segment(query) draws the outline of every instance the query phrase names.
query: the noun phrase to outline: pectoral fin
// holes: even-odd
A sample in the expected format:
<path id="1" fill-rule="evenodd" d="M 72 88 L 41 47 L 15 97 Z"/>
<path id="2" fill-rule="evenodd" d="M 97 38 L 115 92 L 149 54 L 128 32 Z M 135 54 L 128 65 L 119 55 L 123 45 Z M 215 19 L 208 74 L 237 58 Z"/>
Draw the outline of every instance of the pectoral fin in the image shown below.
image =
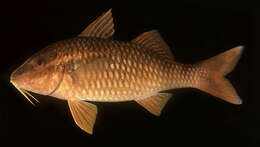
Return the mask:
<path id="1" fill-rule="evenodd" d="M 159 94 L 143 99 L 136 100 L 136 102 L 142 106 L 151 113 L 157 116 L 159 116 L 160 115 L 162 110 L 169 99 L 170 97 L 171 99 L 172 94 L 166 93 L 157 93 Z"/>
<path id="2" fill-rule="evenodd" d="M 97 107 L 93 104 L 83 101 L 79 100 L 69 99 L 68 100 L 69 107 L 75 122 L 80 128 L 90 134 L 92 134 L 94 125 L 95 123 L 97 112 Z"/>

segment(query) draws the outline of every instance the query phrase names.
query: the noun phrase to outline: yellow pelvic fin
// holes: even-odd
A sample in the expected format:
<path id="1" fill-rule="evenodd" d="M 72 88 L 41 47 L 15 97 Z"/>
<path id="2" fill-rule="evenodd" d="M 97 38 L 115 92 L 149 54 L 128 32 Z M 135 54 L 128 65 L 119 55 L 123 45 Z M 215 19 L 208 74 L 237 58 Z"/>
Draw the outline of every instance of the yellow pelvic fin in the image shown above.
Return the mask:
<path id="1" fill-rule="evenodd" d="M 68 101 L 69 107 L 75 122 L 81 129 L 90 134 L 94 133 L 93 132 L 93 128 L 96 120 L 97 111 L 97 109 L 96 105 L 84 101 L 72 99 L 68 99 Z"/>
<path id="2" fill-rule="evenodd" d="M 172 94 L 166 93 L 158 93 L 158 94 L 144 99 L 140 99 L 136 100 L 135 101 L 142 106 L 151 113 L 157 116 L 159 116 L 160 115 L 162 110 L 166 104 L 169 99 L 170 97 L 171 99 Z"/>

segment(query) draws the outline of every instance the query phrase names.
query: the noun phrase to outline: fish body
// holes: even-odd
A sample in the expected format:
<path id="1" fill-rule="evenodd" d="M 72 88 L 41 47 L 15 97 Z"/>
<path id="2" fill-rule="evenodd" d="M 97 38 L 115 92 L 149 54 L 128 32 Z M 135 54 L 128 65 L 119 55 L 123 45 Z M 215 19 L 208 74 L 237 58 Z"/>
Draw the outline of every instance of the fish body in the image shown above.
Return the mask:
<path id="1" fill-rule="evenodd" d="M 154 30 L 146 32 L 138 36 L 131 41 L 127 42 L 113 40 L 114 27 L 111 9 L 105 13 L 93 22 L 80 34 L 76 37 L 56 42 L 39 51 L 30 58 L 12 73 L 10 79 L 12 84 L 31 102 L 28 96 L 30 96 L 36 100 L 28 91 L 61 99 L 67 100 L 71 112 L 75 122 L 80 128 L 92 135 L 97 113 L 97 107 L 87 101 L 111 102 L 126 101 L 135 101 L 151 113 L 158 116 L 160 115 L 163 108 L 172 94 L 165 91 L 170 89 L 191 87 L 202 90 L 228 102 L 235 104 L 243 103 L 230 83 L 224 76 L 232 71 L 239 59 L 242 53 L 243 47 L 239 46 L 206 60 L 193 64 L 183 64 L 175 61 L 170 49 L 164 41 L 158 31 Z"/>
<path id="2" fill-rule="evenodd" d="M 77 37 L 72 39 L 61 41 L 52 46 L 58 46 L 62 55 L 58 57 L 64 62 L 65 68 L 63 79 L 59 87 L 52 95 L 52 96 L 67 100 L 68 97 L 74 97 L 82 100 L 95 101 L 104 101 L 108 102 L 119 101 L 126 101 L 147 98 L 161 91 L 177 88 L 186 87 L 195 87 L 200 78 L 205 78 L 207 73 L 206 69 L 190 65 L 181 64 L 157 54 L 148 48 L 139 44 L 132 42 L 123 42 L 112 40 L 95 38 L 81 37 Z"/>

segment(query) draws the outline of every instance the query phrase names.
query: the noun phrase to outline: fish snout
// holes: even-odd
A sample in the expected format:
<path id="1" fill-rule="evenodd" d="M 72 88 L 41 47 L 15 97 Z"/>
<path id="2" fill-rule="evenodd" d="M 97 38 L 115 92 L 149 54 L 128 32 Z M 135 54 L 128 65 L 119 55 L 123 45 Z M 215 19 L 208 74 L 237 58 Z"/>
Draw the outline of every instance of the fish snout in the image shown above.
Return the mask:
<path id="1" fill-rule="evenodd" d="M 13 83 L 17 83 L 17 80 L 18 82 L 22 74 L 22 72 L 20 68 L 18 68 L 12 72 L 10 78 L 10 82 Z"/>
<path id="2" fill-rule="evenodd" d="M 11 84 L 12 83 L 16 83 L 15 82 L 17 78 L 16 79 L 17 75 L 15 71 L 14 70 L 11 74 L 10 79 Z"/>

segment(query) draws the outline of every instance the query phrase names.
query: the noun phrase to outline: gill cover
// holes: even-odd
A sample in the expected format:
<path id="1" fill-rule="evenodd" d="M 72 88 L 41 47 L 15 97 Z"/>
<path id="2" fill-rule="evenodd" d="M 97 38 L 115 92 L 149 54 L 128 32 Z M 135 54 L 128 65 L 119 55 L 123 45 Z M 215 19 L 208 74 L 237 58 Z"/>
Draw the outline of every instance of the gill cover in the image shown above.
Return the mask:
<path id="1" fill-rule="evenodd" d="M 48 47 L 42 50 L 35 54 L 24 63 L 11 74 L 11 82 L 17 86 L 15 87 L 22 89 L 40 94 L 45 95 L 49 95 L 53 93 L 57 88 L 61 82 L 63 78 L 63 67 L 61 64 L 57 64 L 58 62 L 56 50 L 52 46 L 48 46 Z"/>

